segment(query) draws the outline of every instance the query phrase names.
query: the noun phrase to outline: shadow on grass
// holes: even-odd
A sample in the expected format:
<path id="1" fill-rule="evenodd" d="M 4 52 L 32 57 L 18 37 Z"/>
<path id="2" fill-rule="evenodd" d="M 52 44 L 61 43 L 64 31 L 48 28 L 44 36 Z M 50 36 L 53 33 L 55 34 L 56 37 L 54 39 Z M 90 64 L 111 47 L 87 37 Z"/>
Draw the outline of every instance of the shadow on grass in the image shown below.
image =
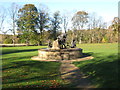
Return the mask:
<path id="1" fill-rule="evenodd" d="M 24 52 L 37 51 L 39 49 L 33 49 L 21 50 L 10 49 L 8 50 L 2 51 L 3 56 L 5 54 L 17 53 L 22 52 L 20 53 Z"/>
<path id="2" fill-rule="evenodd" d="M 104 57 L 106 56 L 100 57 L 102 56 L 96 56 L 94 59 L 85 61 L 78 62 L 74 62 L 75 65 L 79 67 L 81 72 L 82 72 L 87 76 L 88 76 L 91 82 L 99 88 L 118 88 L 120 84 L 120 81 L 118 81 L 118 72 L 120 69 L 118 67 L 118 59 L 117 57 L 119 56 L 115 55 L 110 55 L 108 56 Z"/>
<path id="3" fill-rule="evenodd" d="M 93 55 L 93 52 L 89 52 L 87 53 L 83 53 L 83 56 L 79 58 L 81 58 L 88 57 Z"/>
<path id="4" fill-rule="evenodd" d="M 26 59 L 28 59 L 26 60 L 31 59 L 31 57 L 35 56 L 31 54 L 28 56 L 19 56 L 21 57 L 15 56 L 9 57 L 7 58 L 4 56 L 6 58 L 2 58 L 2 61 L 6 61 L 6 63 L 8 59 L 9 62 L 12 62 L 10 60 L 14 61 L 12 60 L 14 60 Z"/>
<path id="5" fill-rule="evenodd" d="M 89 52 L 87 53 L 83 53 L 83 57 L 82 58 L 90 56 L 92 56 L 93 52 Z"/>
<path id="6" fill-rule="evenodd" d="M 19 61 L 11 62 L 6 65 L 3 65 L 3 66 L 2 70 L 5 71 L 10 70 L 10 71 L 12 70 L 13 72 L 15 74 L 12 74 L 12 72 L 9 73 L 7 77 L 6 76 L 4 77 L 3 75 L 3 79 L 8 79 L 8 81 L 7 82 L 3 82 L 3 84 L 15 83 L 24 82 L 24 81 L 26 82 L 32 80 L 50 80 L 58 77 L 59 75 L 60 77 L 59 69 L 59 65 L 61 64 L 54 62 L 44 62 L 29 60 L 27 59 L 31 57 L 31 55 L 29 56 L 20 57 L 22 56 L 14 58 L 10 59 L 12 58 L 6 58 L 2 60 L 9 60 L 9 61 L 13 59 L 18 60 L 22 59 L 26 59 L 26 61 Z M 88 52 L 90 53 L 85 53 L 84 52 L 83 57 L 86 57 L 92 55 L 92 52 Z M 26 75 L 26 78 L 21 78 L 19 79 L 17 78 L 22 76 L 20 75 Z M 31 75 L 33 76 L 29 76 L 31 73 L 37 73 L 37 76 Z M 18 74 L 16 71 L 18 70 L 18 71 L 22 69 L 23 71 L 24 72 L 19 72 Z M 25 52 L 28 50 L 22 50 L 22 52 L 25 51 Z M 48 74 L 48 73 L 45 72 L 52 72 Z M 21 50 L 20 51 L 16 51 L 16 52 L 20 52 Z M 32 51 L 34 50 L 30 50 L 28 51 Z M 69 71 L 68 73 L 70 73 Z M 28 75 L 29 77 L 28 79 Z M 15 73 L 14 72 L 15 72 L 17 73 Z M 41 73 L 42 72 L 44 73 Z M 4 76 L 4 73 L 3 74 Z"/>
<path id="7" fill-rule="evenodd" d="M 60 76 L 59 69 L 60 63 L 52 62 L 45 62 L 35 61 L 29 60 L 31 61 L 24 61 L 12 62 L 11 66 L 9 66 L 6 68 L 3 67 L 3 81 L 4 80 L 3 84 L 17 83 L 26 82 L 40 80 L 55 80 L 53 79 L 58 78 L 59 74 Z M 4 72 L 4 71 L 8 71 L 9 69 L 9 73 L 7 72 L 8 73 Z M 7 74 L 7 77 L 6 75 Z M 6 80 L 8 81 L 5 81 Z"/>

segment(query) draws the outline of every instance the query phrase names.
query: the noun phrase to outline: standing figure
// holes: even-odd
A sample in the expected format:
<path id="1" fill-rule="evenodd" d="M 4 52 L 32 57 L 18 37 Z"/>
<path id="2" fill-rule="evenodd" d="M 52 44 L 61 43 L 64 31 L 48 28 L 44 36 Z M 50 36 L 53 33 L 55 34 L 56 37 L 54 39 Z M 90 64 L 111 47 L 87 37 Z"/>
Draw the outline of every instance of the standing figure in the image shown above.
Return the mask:
<path id="1" fill-rule="evenodd" d="M 52 49 L 60 49 L 60 48 L 59 44 L 58 39 L 54 41 L 53 42 L 51 50 Z"/>
<path id="2" fill-rule="evenodd" d="M 63 34 L 57 37 L 61 50 L 62 49 L 66 48 L 66 44 L 65 46 L 67 34 L 65 34 L 67 33 Z"/>
<path id="3" fill-rule="evenodd" d="M 76 43 L 74 38 L 71 44 L 71 48 L 75 48 L 76 47 Z"/>
<path id="4" fill-rule="evenodd" d="M 50 39 L 48 42 L 48 48 L 52 48 L 52 44 Z"/>

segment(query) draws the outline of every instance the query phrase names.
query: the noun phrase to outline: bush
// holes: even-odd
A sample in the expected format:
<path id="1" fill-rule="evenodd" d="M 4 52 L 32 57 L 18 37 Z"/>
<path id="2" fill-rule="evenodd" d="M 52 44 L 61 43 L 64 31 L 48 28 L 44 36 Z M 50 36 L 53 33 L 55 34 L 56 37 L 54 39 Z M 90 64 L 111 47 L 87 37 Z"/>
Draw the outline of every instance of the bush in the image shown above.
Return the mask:
<path id="1" fill-rule="evenodd" d="M 37 45 L 38 43 L 38 41 L 36 40 L 30 40 L 30 44 L 33 45 Z"/>
<path id="2" fill-rule="evenodd" d="M 6 44 L 12 44 L 13 42 L 11 38 L 8 38 L 4 40 L 3 43 Z"/>

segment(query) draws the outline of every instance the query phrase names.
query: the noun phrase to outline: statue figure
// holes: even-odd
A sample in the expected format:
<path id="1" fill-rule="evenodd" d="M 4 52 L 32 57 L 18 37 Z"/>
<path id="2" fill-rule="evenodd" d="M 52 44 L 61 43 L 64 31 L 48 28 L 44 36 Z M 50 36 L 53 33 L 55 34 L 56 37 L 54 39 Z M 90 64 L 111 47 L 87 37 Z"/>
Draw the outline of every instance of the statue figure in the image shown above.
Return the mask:
<path id="1" fill-rule="evenodd" d="M 75 48 L 76 47 L 76 43 L 74 38 L 71 44 L 71 48 Z"/>
<path id="2" fill-rule="evenodd" d="M 65 45 L 67 34 L 65 33 L 57 37 L 58 41 L 59 44 L 61 49 L 66 48 L 66 45 Z"/>
<path id="3" fill-rule="evenodd" d="M 60 48 L 59 44 L 58 39 L 54 41 L 53 42 L 51 50 L 52 49 L 60 49 Z"/>
<path id="4" fill-rule="evenodd" d="M 56 40 L 52 42 L 54 43 L 51 44 L 51 41 L 49 39 L 48 43 L 48 47 L 54 49 L 62 49 L 66 48 L 66 44 L 65 46 L 67 34 L 65 33 L 63 34 L 58 36 Z"/>
<path id="5" fill-rule="evenodd" d="M 52 48 L 52 44 L 50 39 L 48 42 L 48 48 Z"/>

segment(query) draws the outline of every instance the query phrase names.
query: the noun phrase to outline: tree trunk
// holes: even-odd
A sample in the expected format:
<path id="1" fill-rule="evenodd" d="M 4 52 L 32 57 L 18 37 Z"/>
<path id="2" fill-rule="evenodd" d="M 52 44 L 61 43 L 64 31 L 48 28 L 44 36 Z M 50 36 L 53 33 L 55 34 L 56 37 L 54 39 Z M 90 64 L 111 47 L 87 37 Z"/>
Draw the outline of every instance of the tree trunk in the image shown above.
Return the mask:
<path id="1" fill-rule="evenodd" d="M 15 47 L 15 35 L 13 35 L 13 39 L 12 39 L 14 47 Z"/>
<path id="2" fill-rule="evenodd" d="M 81 38 L 80 36 L 79 44 L 83 43 L 82 42 Z"/>
<path id="3" fill-rule="evenodd" d="M 29 46 L 29 40 L 27 38 L 26 42 L 26 46 Z"/>

